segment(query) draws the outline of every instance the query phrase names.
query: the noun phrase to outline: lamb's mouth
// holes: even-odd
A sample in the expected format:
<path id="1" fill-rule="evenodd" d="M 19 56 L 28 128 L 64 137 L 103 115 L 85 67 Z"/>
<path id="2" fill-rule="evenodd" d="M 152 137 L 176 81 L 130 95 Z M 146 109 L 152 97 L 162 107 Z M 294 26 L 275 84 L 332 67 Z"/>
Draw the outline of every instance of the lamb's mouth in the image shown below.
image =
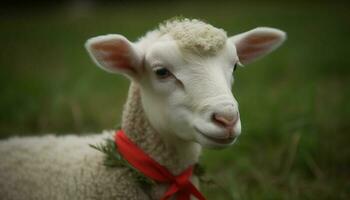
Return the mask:
<path id="1" fill-rule="evenodd" d="M 206 134 L 201 131 L 196 127 L 194 127 L 194 128 L 199 134 L 203 136 L 207 139 L 216 142 L 214 143 L 224 144 L 228 144 L 232 143 L 235 139 L 236 137 L 220 138 L 210 136 Z"/>

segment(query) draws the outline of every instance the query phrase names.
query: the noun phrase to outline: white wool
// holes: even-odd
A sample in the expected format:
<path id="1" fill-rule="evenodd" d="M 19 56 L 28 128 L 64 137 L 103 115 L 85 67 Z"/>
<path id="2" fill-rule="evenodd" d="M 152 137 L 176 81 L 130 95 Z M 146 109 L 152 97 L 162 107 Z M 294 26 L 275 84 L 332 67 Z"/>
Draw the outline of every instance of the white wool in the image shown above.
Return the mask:
<path id="1" fill-rule="evenodd" d="M 199 20 L 195 19 L 186 19 L 179 20 L 170 20 L 160 25 L 159 29 L 162 34 L 170 34 L 173 38 L 178 43 L 179 47 L 188 50 L 195 52 L 199 54 L 212 54 L 216 53 L 223 48 L 226 42 L 227 38 L 226 32 L 222 29 L 219 29 L 211 25 Z"/>
<path id="2" fill-rule="evenodd" d="M 132 180 L 131 175 L 126 169 L 120 168 L 108 168 L 103 165 L 104 154 L 90 147 L 89 144 L 95 144 L 102 143 L 104 139 L 111 136 L 114 132 L 106 132 L 102 134 L 87 136 L 59 136 L 49 135 L 41 137 L 18 137 L 0 141 L 0 196 L 1 200 L 33 200 L 48 199 L 52 200 L 67 199 L 82 200 L 91 199 L 102 200 L 119 199 L 144 200 L 149 198 Z"/>
<path id="3" fill-rule="evenodd" d="M 142 47 L 146 48 L 150 46 L 150 44 L 158 39 L 163 36 L 168 34 L 175 40 L 180 48 L 186 51 L 186 50 L 199 55 L 207 55 L 214 54 L 221 50 L 224 46 L 227 40 L 227 36 L 226 32 L 222 29 L 217 28 L 211 25 L 199 20 L 195 19 L 186 19 L 176 19 L 168 20 L 160 24 L 158 28 L 154 30 L 147 33 L 144 37 L 140 38 L 139 43 Z"/>

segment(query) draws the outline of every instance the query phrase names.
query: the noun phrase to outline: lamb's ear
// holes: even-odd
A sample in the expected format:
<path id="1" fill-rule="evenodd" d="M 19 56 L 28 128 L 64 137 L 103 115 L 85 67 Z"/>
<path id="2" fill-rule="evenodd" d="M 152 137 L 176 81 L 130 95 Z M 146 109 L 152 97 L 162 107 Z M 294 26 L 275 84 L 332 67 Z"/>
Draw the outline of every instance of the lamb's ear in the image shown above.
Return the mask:
<path id="1" fill-rule="evenodd" d="M 284 42 L 286 38 L 286 33 L 278 29 L 265 27 L 260 27 L 231 37 L 230 36 L 229 41 L 234 43 L 236 47 L 237 52 L 239 59 L 242 64 L 246 64 L 256 60 L 257 59 L 266 55 L 274 50 L 278 47 Z"/>
<path id="2" fill-rule="evenodd" d="M 85 44 L 86 49 L 93 60 L 98 66 L 107 71 L 113 73 L 120 73 L 126 75 L 131 78 L 136 78 L 140 73 L 142 62 L 142 56 L 139 50 L 135 46 L 135 45 L 123 36 L 116 34 L 111 34 L 102 36 L 94 37 L 88 40 Z"/>

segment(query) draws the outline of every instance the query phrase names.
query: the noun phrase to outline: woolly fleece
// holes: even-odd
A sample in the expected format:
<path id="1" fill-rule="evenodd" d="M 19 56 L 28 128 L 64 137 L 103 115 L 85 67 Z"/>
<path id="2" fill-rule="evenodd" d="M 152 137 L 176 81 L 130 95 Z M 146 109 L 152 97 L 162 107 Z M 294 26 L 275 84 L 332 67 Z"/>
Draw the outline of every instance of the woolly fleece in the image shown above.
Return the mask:
<path id="1" fill-rule="evenodd" d="M 149 46 L 163 36 L 168 35 L 172 37 L 177 43 L 180 48 L 185 51 L 193 53 L 197 55 L 213 55 L 219 52 L 224 46 L 227 40 L 227 33 L 222 29 L 217 28 L 209 24 L 199 20 L 195 19 L 178 19 L 174 19 L 168 20 L 160 24 L 158 28 L 149 32 L 143 37 L 141 37 L 137 43 L 142 48 L 146 50 Z"/>
<path id="2" fill-rule="evenodd" d="M 180 20 L 170 20 L 163 23 L 159 26 L 159 30 L 161 34 L 170 34 L 173 38 L 178 43 L 179 47 L 184 49 L 189 50 L 198 54 L 214 54 L 223 48 L 227 40 L 227 34 L 223 29 L 219 29 L 211 25 L 199 20 L 195 19 L 184 19 Z"/>
<path id="3" fill-rule="evenodd" d="M 0 199 L 5 200 L 66 200 L 108 200 L 123 200 L 127 199 L 134 200 L 145 200 L 150 198 L 132 181 L 131 174 L 125 169 L 119 168 L 108 168 L 103 165 L 103 154 L 90 147 L 89 144 L 94 144 L 103 142 L 103 138 L 111 136 L 113 132 L 106 132 L 103 134 L 79 137 L 71 135 L 59 137 L 52 135 L 41 137 L 12 138 L 0 142 Z"/>

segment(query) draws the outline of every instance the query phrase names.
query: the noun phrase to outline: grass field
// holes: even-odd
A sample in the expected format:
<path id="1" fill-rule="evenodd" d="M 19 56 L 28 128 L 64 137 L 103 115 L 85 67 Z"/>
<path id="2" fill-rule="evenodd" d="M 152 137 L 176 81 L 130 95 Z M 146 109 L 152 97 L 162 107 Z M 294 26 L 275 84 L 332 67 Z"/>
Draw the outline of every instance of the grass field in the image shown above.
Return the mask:
<path id="1" fill-rule="evenodd" d="M 124 77 L 108 74 L 97 68 L 89 59 L 83 47 L 85 40 L 92 36 L 109 33 L 121 33 L 133 41 L 165 19 L 178 15 L 203 19 L 218 27 L 224 28 L 229 34 L 235 34 L 259 26 L 277 27 L 288 32 L 288 39 L 284 46 L 269 56 L 236 72 L 236 79 L 233 91 L 240 104 L 243 132 L 237 144 L 228 149 L 219 151 L 206 150 L 201 161 L 207 166 L 209 174 L 214 175 L 218 185 L 202 187 L 208 199 L 258 200 L 287 199 L 350 199 L 350 102 L 350 60 L 346 57 L 350 55 L 350 6 L 343 4 L 297 4 L 255 3 L 225 4 L 220 2 L 196 4 L 172 1 L 155 5 L 139 4 L 130 5 L 126 4 L 82 9 L 75 7 L 61 7 L 44 11 L 44 9 L 29 9 L 22 13 L 9 13 L 0 17 L 0 40 L 2 48 L 0 52 L 0 137 L 4 138 L 13 135 L 29 135 L 51 133 L 87 133 L 98 132 L 104 129 L 113 129 L 120 119 L 121 110 L 129 83 Z"/>

